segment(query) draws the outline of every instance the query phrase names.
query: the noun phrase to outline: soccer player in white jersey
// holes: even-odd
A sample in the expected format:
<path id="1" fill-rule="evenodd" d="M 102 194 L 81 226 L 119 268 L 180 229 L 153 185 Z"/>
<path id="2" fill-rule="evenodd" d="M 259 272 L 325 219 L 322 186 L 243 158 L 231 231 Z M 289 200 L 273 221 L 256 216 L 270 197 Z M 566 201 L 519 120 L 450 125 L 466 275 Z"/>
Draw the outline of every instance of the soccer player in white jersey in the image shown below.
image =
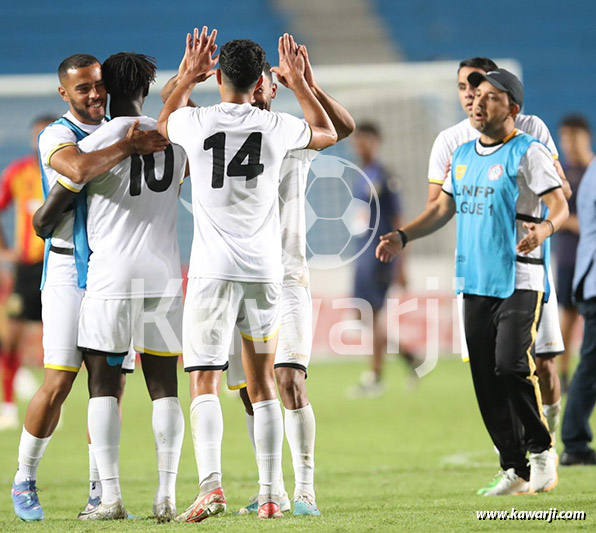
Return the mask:
<path id="1" fill-rule="evenodd" d="M 77 347 L 77 331 L 79 308 L 83 293 L 84 279 L 83 264 L 79 273 L 75 260 L 75 242 L 73 238 L 74 210 L 69 210 L 62 218 L 46 245 L 45 278 L 42 293 L 42 308 L 44 363 L 44 382 L 29 404 L 19 445 L 18 466 L 12 489 L 13 504 L 16 514 L 24 521 L 42 520 L 44 516 L 37 494 L 36 480 L 37 468 L 58 422 L 62 405 L 69 393 L 83 359 Z M 65 59 L 59 66 L 58 73 L 60 83 L 59 94 L 69 105 L 69 111 L 57 122 L 44 129 L 39 138 L 39 150 L 42 172 L 48 188 L 67 176 L 76 181 L 87 180 L 107 170 L 133 153 L 149 153 L 163 148 L 163 139 L 155 133 L 144 132 L 131 128 L 126 137 L 113 145 L 93 153 L 83 154 L 77 148 L 77 140 L 99 128 L 105 121 L 106 92 L 102 81 L 100 64 L 95 57 L 85 54 L 76 54 Z M 90 471 L 93 480 L 95 468 L 92 453 L 90 453 Z"/>
<path id="2" fill-rule="evenodd" d="M 312 307 L 309 274 L 306 256 L 305 194 L 310 164 L 317 154 L 316 150 L 291 150 L 284 159 L 281 170 L 279 197 L 284 273 L 281 306 L 281 326 L 275 360 L 275 375 L 285 412 L 285 432 L 291 451 L 295 477 L 294 506 L 294 515 L 320 515 L 315 499 L 314 480 L 315 416 L 307 395 L 306 380 L 312 345 Z M 322 90 L 316 83 L 305 45 L 300 45 L 300 51 L 304 56 L 306 81 L 332 121 L 339 141 L 352 133 L 355 127 L 354 120 L 346 109 Z M 246 387 L 246 382 L 238 354 L 233 354 L 228 371 L 228 388 L 239 389 L 246 411 L 247 428 L 254 448 L 254 416 Z M 253 105 L 269 112 L 277 91 L 277 84 L 273 82 L 270 66 L 266 62 L 262 84 L 253 95 Z M 258 508 L 258 499 L 254 496 L 242 512 L 256 512 Z M 289 501 L 286 508 L 281 510 L 289 510 Z"/>
<path id="3" fill-rule="evenodd" d="M 132 341 L 136 352 L 140 353 L 146 382 L 153 405 L 153 425 L 158 462 L 159 485 L 154 502 L 154 514 L 159 521 L 168 521 L 176 516 L 175 501 L 175 484 L 184 428 L 183 416 L 177 397 L 177 360 L 181 352 L 182 307 L 180 262 L 176 234 L 177 203 L 179 186 L 186 166 L 186 157 L 181 147 L 169 145 L 163 153 L 129 157 L 86 185 L 88 210 L 87 228 L 91 253 L 86 292 L 81 305 L 78 340 L 89 375 L 89 431 L 102 485 L 101 504 L 83 517 L 89 520 L 121 519 L 126 517 L 119 485 L 119 454 L 120 426 L 117 398 L 120 381 L 120 367 Z M 123 137 L 137 120 L 144 129 L 155 130 L 156 121 L 142 115 L 142 104 L 155 77 L 154 59 L 139 54 L 121 53 L 109 57 L 102 66 L 105 85 L 111 97 L 110 108 L 113 120 L 78 144 L 83 152 L 100 149 Z M 70 193 L 58 185 L 55 192 L 67 199 Z M 72 188 L 83 188 L 70 182 Z"/>
<path id="4" fill-rule="evenodd" d="M 480 133 L 472 125 L 472 106 L 476 89 L 468 82 L 468 76 L 475 71 L 482 73 L 495 70 L 497 66 L 492 60 L 482 57 L 476 57 L 461 61 L 458 70 L 458 93 L 461 106 L 468 117 L 457 124 L 440 132 L 434 143 L 429 160 L 427 205 L 439 197 L 451 155 L 458 146 L 479 137 Z M 561 406 L 560 383 L 556 367 L 556 356 L 564 352 L 564 348 L 559 319 L 557 299 L 555 291 L 551 291 L 549 301 L 544 305 L 536 342 L 536 364 L 543 404 L 543 412 L 548 422 L 551 435 L 555 440 Z M 558 152 L 549 130 L 542 120 L 537 116 L 519 114 L 515 120 L 515 128 L 536 138 L 551 151 L 557 171 L 563 182 L 563 192 L 568 199 L 571 192 L 558 158 Z M 549 267 L 549 284 L 554 287 L 552 271 Z M 463 357 L 466 358 L 466 342 L 462 342 Z"/>
<path id="5" fill-rule="evenodd" d="M 227 366 L 229 348 L 235 325 L 242 335 L 244 368 L 255 418 L 254 429 L 260 488 L 258 517 L 263 518 L 280 518 L 280 488 L 283 421 L 275 387 L 274 358 L 280 320 L 279 313 L 283 272 L 278 200 L 278 186 L 282 161 L 288 150 L 303 148 L 322 149 L 336 142 L 337 136 L 331 121 L 304 79 L 304 59 L 293 39 L 287 34 L 279 39 L 280 63 L 277 71 L 293 90 L 303 110 L 305 121 L 289 115 L 262 110 L 250 105 L 254 91 L 261 84 L 265 55 L 261 47 L 248 39 L 231 41 L 222 46 L 218 68 L 215 72 L 215 30 L 208 36 L 205 26 L 198 37 L 187 36 L 184 72 L 164 105 L 158 121 L 158 130 L 172 142 L 181 144 L 189 157 L 195 231 L 189 269 L 189 281 L 184 309 L 183 336 L 184 367 L 190 373 L 191 403 L 191 426 L 199 473 L 199 495 L 179 520 L 195 522 L 225 511 L 226 502 L 222 486 L 221 451 L 223 420 L 218 396 L 222 371 Z M 217 75 L 221 104 L 204 108 L 185 107 L 194 86 L 213 74 Z"/>

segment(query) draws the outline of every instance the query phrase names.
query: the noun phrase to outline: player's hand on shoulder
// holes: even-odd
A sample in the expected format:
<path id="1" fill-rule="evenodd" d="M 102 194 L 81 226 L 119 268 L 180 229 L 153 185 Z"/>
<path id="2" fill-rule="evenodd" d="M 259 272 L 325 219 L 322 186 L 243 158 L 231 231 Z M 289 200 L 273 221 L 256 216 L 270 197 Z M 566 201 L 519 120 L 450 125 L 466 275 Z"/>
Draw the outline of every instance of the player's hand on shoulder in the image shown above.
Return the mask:
<path id="1" fill-rule="evenodd" d="M 164 151 L 169 143 L 157 130 L 139 130 L 139 122 L 137 119 L 130 127 L 125 138 L 130 143 L 131 153 L 143 155 Z"/>
<path id="2" fill-rule="evenodd" d="M 292 36 L 286 33 L 279 40 L 278 46 L 279 58 L 279 65 L 271 69 L 276 75 L 279 82 L 291 89 L 298 83 L 305 80 L 305 58 L 303 54 L 299 52 L 299 48 Z"/>
<path id="3" fill-rule="evenodd" d="M 401 236 L 396 232 L 390 232 L 380 237 L 380 242 L 376 249 L 376 257 L 381 261 L 386 263 L 391 261 L 403 248 Z"/>
<path id="4" fill-rule="evenodd" d="M 185 54 L 179 69 L 183 68 L 181 75 L 187 82 L 198 83 L 204 81 L 216 73 L 215 69 L 219 56 L 212 57 L 217 48 L 215 41 L 217 34 L 216 28 L 208 35 L 208 30 L 207 26 L 203 26 L 201 33 L 198 32 L 198 28 L 194 29 L 193 36 L 187 35 Z"/>

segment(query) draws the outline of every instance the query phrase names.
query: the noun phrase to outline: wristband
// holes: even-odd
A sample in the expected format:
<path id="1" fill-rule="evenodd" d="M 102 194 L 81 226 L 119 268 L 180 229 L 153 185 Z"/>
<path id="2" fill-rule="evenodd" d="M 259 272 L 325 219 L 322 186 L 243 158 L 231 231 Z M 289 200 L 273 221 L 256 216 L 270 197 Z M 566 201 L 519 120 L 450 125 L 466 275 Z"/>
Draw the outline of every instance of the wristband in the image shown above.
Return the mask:
<path id="1" fill-rule="evenodd" d="M 554 226 L 551 220 L 547 219 L 545 219 L 544 222 L 548 223 L 551 231 L 549 236 L 552 236 L 555 232 Z"/>
<path id="2" fill-rule="evenodd" d="M 403 250 L 406 246 L 408 241 L 408 239 L 407 235 L 403 230 L 399 229 L 394 230 L 400 235 L 402 242 L 402 248 Z"/>

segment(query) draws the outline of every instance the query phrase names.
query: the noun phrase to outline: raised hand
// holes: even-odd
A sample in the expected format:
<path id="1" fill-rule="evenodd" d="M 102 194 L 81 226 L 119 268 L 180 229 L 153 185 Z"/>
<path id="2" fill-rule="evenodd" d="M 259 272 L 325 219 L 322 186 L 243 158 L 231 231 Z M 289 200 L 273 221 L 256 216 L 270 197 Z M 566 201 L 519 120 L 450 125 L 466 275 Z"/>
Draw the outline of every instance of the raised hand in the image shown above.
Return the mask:
<path id="1" fill-rule="evenodd" d="M 216 73 L 215 67 L 220 56 L 213 57 L 217 47 L 215 41 L 217 34 L 216 28 L 208 35 L 208 27 L 204 25 L 200 34 L 198 28 L 194 29 L 193 35 L 187 34 L 185 52 L 178 71 L 180 77 L 184 76 L 189 81 L 196 83 L 204 81 Z"/>
<path id="2" fill-rule="evenodd" d="M 401 236 L 396 232 L 390 232 L 380 237 L 380 242 L 376 249 L 376 256 L 380 261 L 388 263 L 403 249 Z"/>
<path id="3" fill-rule="evenodd" d="M 305 69 L 305 59 L 303 54 L 299 52 L 299 48 L 292 36 L 286 33 L 279 40 L 278 46 L 279 58 L 279 65 L 270 69 L 276 74 L 278 81 L 288 88 L 293 89 L 299 83 L 305 81 L 304 73 Z"/>
<path id="4" fill-rule="evenodd" d="M 315 84 L 314 76 L 311 64 L 309 60 L 307 49 L 305 45 L 300 45 L 298 49 L 299 53 L 303 56 L 305 63 L 304 75 L 307 83 L 312 88 Z"/>
<path id="5" fill-rule="evenodd" d="M 129 140 L 131 148 L 131 153 L 143 155 L 164 151 L 169 143 L 163 136 L 159 134 L 157 130 L 139 130 L 139 122 L 137 119 L 131 126 L 127 132 L 125 138 Z"/>

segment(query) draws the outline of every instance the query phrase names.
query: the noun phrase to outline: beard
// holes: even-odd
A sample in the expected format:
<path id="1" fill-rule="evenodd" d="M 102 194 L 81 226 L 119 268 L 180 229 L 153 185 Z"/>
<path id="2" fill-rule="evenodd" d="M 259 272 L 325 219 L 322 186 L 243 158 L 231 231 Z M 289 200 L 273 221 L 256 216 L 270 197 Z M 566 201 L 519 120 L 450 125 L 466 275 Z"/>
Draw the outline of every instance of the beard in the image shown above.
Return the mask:
<path id="1" fill-rule="evenodd" d="M 91 116 L 86 107 L 78 107 L 73 104 L 72 106 L 73 108 L 81 118 L 83 118 L 93 124 L 99 124 L 105 117 L 105 107 L 104 111 L 99 119 L 95 117 Z"/>

